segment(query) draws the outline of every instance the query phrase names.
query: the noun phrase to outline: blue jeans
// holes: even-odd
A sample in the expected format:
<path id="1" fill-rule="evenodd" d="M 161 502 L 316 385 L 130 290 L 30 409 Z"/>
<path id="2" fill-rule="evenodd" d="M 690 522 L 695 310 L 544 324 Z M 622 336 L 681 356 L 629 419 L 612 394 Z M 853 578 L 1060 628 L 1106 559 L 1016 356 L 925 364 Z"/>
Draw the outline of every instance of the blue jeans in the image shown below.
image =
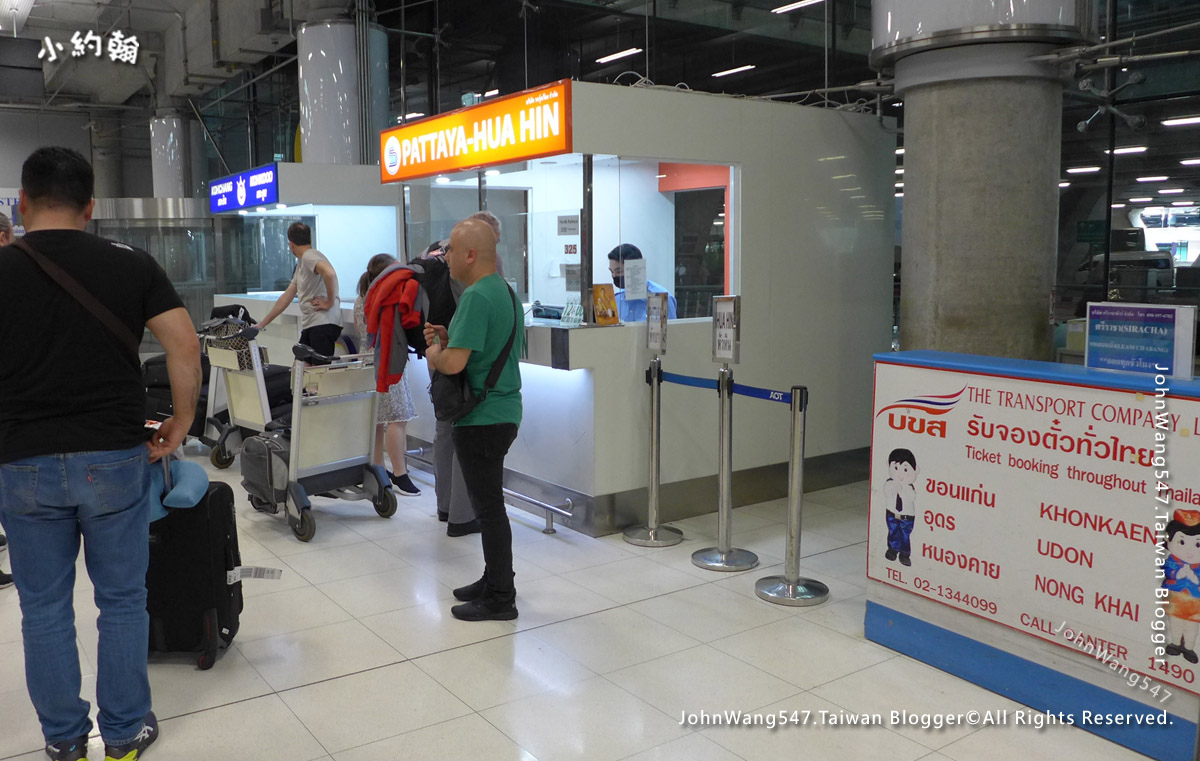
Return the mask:
<path id="1" fill-rule="evenodd" d="M 36 709 L 47 743 L 71 739 L 90 733 L 89 704 L 80 697 L 81 679 L 73 609 L 75 566 L 82 536 L 87 570 L 95 588 L 99 636 L 97 685 L 98 721 L 104 741 L 112 746 L 131 742 L 142 728 L 143 718 L 152 709 L 147 671 L 148 623 L 145 586 L 148 560 L 148 515 L 150 500 L 148 450 L 142 445 L 128 450 L 37 456 L 0 465 L 0 521 L 8 534 L 12 571 L 20 599 L 28 692 Z"/>

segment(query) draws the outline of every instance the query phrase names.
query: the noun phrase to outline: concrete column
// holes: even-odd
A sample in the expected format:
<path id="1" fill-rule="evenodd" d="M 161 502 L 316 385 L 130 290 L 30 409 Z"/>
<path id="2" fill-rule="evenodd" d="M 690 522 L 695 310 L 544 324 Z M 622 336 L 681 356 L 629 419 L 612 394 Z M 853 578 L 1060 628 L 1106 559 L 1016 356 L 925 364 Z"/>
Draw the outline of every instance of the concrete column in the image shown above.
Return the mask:
<path id="1" fill-rule="evenodd" d="M 1057 255 L 1058 202 L 1061 141 L 1062 86 L 1057 81 L 1033 78 L 984 78 L 930 83 L 912 87 L 903 93 L 905 107 L 904 202 L 900 320 L 900 342 L 903 349 L 930 349 L 1029 359 L 1052 359 L 1051 298 Z"/>
<path id="2" fill-rule="evenodd" d="M 358 164 L 365 162 L 359 147 L 360 126 L 363 122 L 364 107 L 359 96 L 355 25 L 349 21 L 320 21 L 306 23 L 297 31 L 297 42 L 300 100 L 301 155 L 305 163 Z M 372 100 L 377 100 L 376 92 L 382 88 L 383 96 L 382 118 L 386 119 L 387 65 L 386 33 L 379 27 L 370 30 L 371 80 Z"/>
<path id="3" fill-rule="evenodd" d="M 154 198 L 177 198 L 190 196 L 187 183 L 189 138 L 182 119 L 174 115 L 156 116 L 150 123 L 152 172 Z"/>

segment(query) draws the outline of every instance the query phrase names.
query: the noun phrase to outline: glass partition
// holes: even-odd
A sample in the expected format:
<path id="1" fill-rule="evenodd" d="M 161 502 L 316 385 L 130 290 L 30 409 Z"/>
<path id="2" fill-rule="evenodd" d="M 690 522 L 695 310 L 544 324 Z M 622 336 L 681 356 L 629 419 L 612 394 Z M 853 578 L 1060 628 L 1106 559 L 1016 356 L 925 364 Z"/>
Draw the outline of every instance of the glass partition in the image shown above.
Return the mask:
<path id="1" fill-rule="evenodd" d="M 592 283 L 612 283 L 607 254 L 620 244 L 632 244 L 643 254 L 650 289 L 669 291 L 677 301 L 676 317 L 709 317 L 712 295 L 729 292 L 731 279 L 728 203 L 732 168 L 727 165 L 671 163 L 646 158 L 599 155 L 592 156 Z M 582 238 L 584 191 L 583 154 L 568 154 L 490 168 L 483 172 L 464 172 L 408 182 L 405 195 L 406 228 L 411 256 L 421 256 L 430 242 L 447 238 L 454 224 L 484 207 L 501 219 L 502 232 L 498 247 L 501 272 L 525 302 L 560 307 L 579 297 L 586 246 Z"/>

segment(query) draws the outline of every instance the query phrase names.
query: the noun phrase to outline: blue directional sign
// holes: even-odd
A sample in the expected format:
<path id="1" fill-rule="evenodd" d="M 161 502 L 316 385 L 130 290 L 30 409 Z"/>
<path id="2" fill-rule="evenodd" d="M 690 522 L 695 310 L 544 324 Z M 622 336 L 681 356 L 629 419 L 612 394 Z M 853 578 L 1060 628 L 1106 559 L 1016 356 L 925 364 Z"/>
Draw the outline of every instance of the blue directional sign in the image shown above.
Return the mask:
<path id="1" fill-rule="evenodd" d="M 211 181 L 210 186 L 210 213 L 228 212 L 249 207 L 254 207 L 277 203 L 278 197 L 278 173 L 276 163 L 267 165 Z"/>

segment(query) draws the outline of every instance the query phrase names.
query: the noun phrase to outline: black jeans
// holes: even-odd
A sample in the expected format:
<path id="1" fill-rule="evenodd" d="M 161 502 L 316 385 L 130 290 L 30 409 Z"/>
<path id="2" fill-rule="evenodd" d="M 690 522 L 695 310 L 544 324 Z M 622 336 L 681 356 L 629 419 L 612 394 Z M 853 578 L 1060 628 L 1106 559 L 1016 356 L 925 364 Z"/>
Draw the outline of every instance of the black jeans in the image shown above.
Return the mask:
<path id="1" fill-rule="evenodd" d="M 501 597 L 514 593 L 512 542 L 512 534 L 504 502 L 503 487 L 504 458 L 517 435 L 518 426 L 510 423 L 476 426 L 454 426 L 452 437 L 470 499 L 481 526 L 481 535 L 488 591 Z"/>
<path id="2" fill-rule="evenodd" d="M 333 356 L 335 349 L 335 343 L 342 332 L 342 327 L 338 325 L 326 324 L 311 327 L 302 330 L 299 339 L 299 343 L 306 345 L 318 353 L 328 356 Z"/>

